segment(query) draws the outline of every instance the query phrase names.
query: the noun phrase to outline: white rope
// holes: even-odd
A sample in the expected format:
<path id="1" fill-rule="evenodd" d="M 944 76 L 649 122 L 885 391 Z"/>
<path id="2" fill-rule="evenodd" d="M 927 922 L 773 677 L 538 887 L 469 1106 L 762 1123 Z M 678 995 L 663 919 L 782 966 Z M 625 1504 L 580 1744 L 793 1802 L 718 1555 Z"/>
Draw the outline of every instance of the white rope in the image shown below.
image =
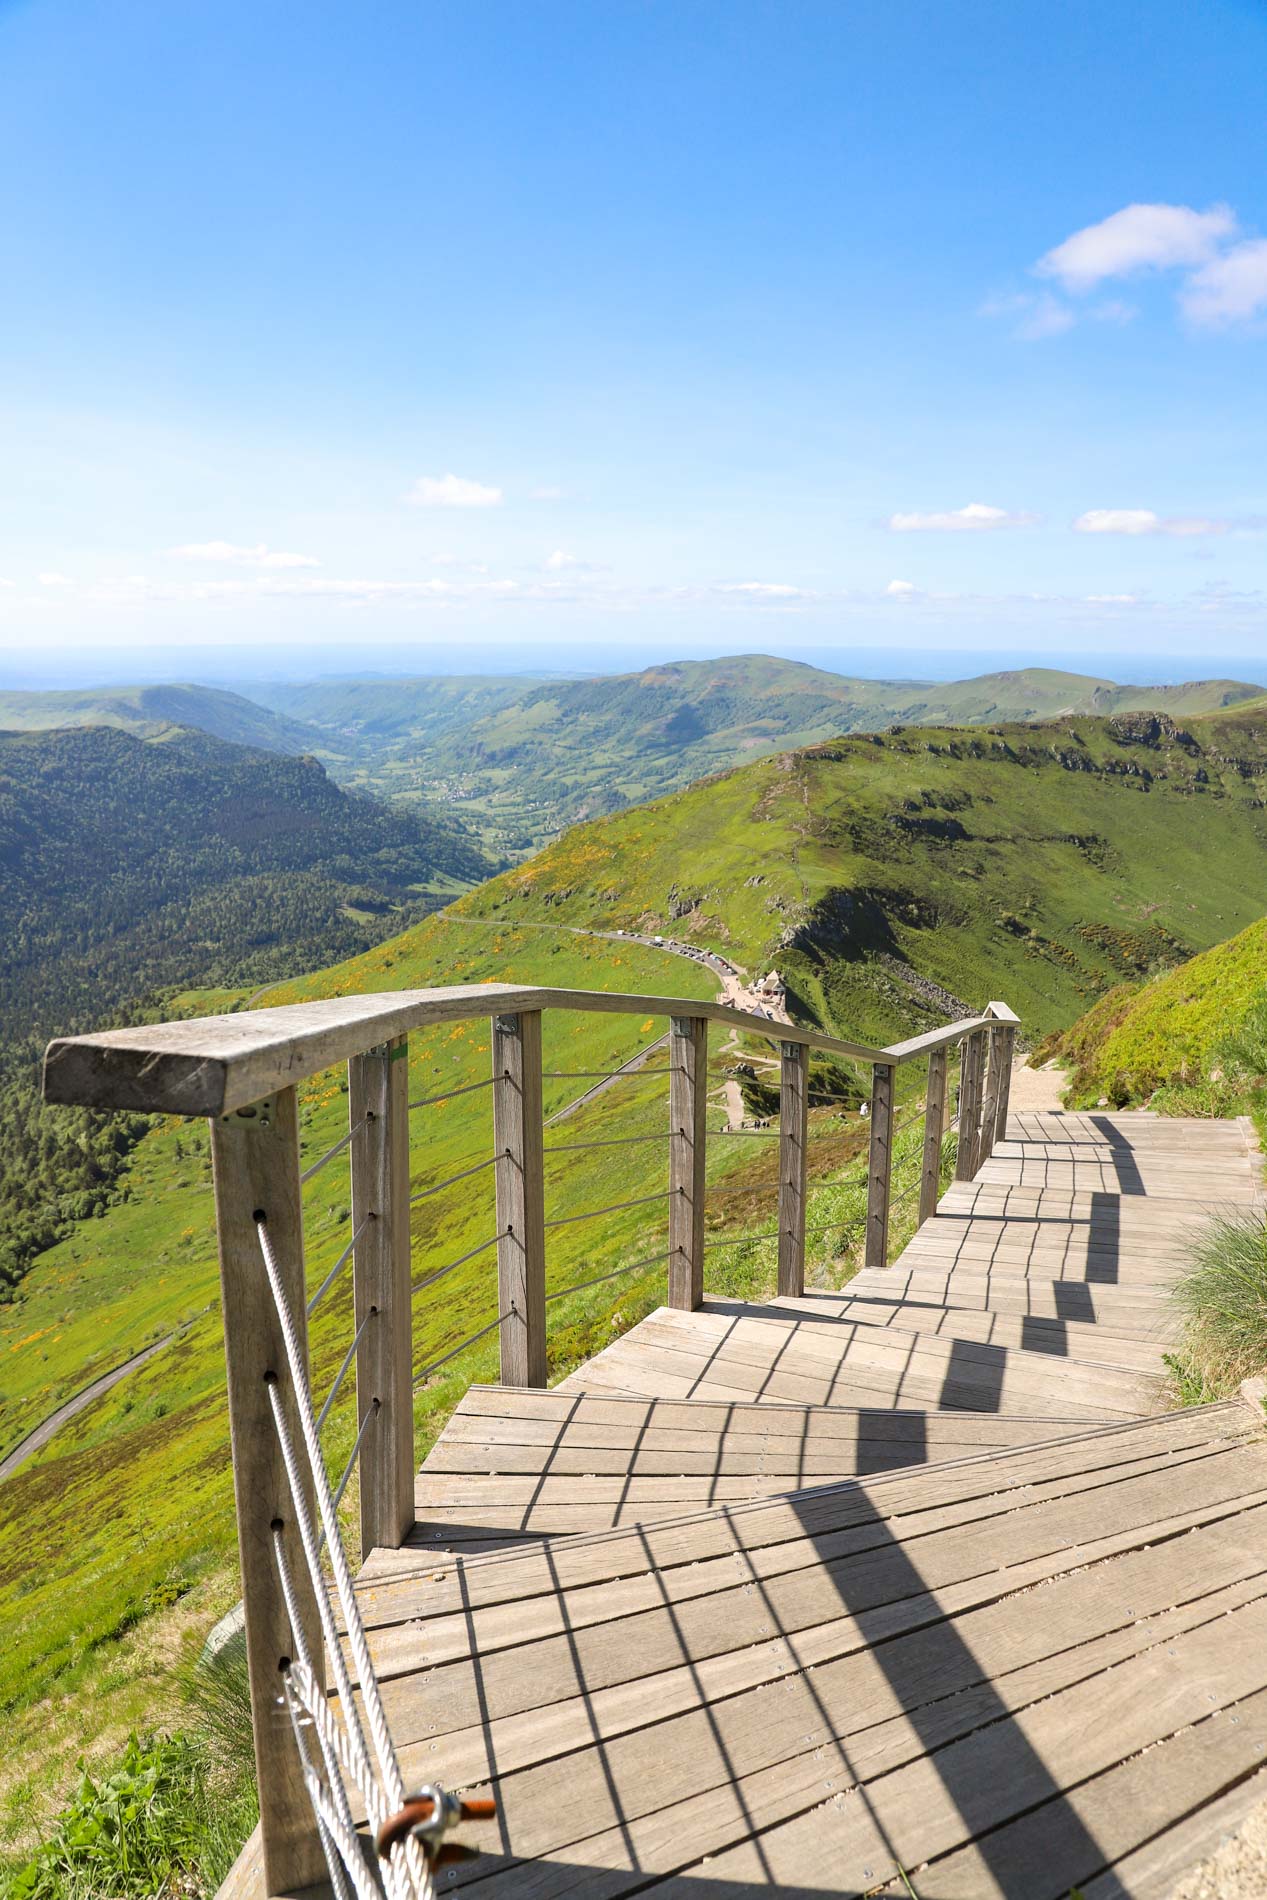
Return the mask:
<path id="1" fill-rule="evenodd" d="M 304 1357 L 264 1217 L 257 1215 L 256 1222 L 265 1268 L 281 1328 L 290 1374 L 295 1389 L 300 1428 L 361 1693 L 363 1706 L 382 1777 L 381 1793 L 370 1770 L 361 1789 L 374 1828 L 387 1813 L 404 1805 L 404 1785 L 384 1711 L 316 1431 Z M 366 1753 L 345 1664 L 319 1563 L 315 1534 L 296 1460 L 295 1450 L 275 1381 L 269 1381 L 270 1398 L 313 1590 L 321 1610 L 323 1630 L 336 1674 L 347 1735 Z M 404 1872 L 418 1900 L 435 1900 L 431 1869 L 418 1842 L 411 1833 L 403 1842 Z M 381 1813 L 375 1820 L 370 1789 Z"/>
<path id="2" fill-rule="evenodd" d="M 303 1734 L 303 1706 L 296 1695 L 292 1680 L 293 1671 L 285 1671 L 282 1678 L 284 1695 L 304 1779 L 317 1820 L 319 1833 L 338 1900 L 349 1900 L 346 1875 L 351 1878 L 358 1900 L 382 1900 L 381 1894 L 366 1863 L 354 1827 L 346 1827 L 329 1800 L 326 1786 L 313 1765 Z"/>

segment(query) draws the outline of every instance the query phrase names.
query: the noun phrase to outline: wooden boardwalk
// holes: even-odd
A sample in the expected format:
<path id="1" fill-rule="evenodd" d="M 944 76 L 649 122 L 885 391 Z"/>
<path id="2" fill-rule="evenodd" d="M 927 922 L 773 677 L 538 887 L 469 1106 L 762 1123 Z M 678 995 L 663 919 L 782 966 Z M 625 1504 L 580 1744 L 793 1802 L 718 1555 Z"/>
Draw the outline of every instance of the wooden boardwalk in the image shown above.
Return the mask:
<path id="1" fill-rule="evenodd" d="M 754 1305 L 709 1298 L 699 1312 L 660 1309 L 552 1391 L 472 1387 L 417 1477 L 415 1528 L 403 1549 L 372 1552 L 357 1587 L 405 1779 L 495 1794 L 497 1821 L 462 1829 L 481 1856 L 445 1876 L 444 1890 L 525 1900 L 883 1894 L 898 1900 L 1158 1900 L 1267 1796 L 1267 1437 L 1244 1400 L 1165 1414 L 1162 1355 L 1176 1332 L 1170 1293 L 1199 1227 L 1220 1209 L 1263 1206 L 1262 1163 L 1247 1125 L 1021 1111 L 974 1181 L 954 1186 L 893 1267 L 861 1273 L 842 1290 Z M 260 1894 L 258 1860 L 246 1854 L 224 1892 Z"/>

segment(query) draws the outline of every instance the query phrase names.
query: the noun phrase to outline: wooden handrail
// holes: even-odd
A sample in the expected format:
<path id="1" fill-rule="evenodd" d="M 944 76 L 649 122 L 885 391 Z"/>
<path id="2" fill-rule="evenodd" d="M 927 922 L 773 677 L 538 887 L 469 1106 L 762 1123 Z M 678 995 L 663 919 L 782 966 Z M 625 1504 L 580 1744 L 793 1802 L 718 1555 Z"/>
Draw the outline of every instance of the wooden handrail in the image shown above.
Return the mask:
<path id="1" fill-rule="evenodd" d="M 413 1524 L 413 1386 L 481 1337 L 499 1331 L 503 1383 L 546 1385 L 546 1229 L 544 1193 L 542 1015 L 549 1009 L 669 1018 L 668 1192 L 614 1205 L 668 1201 L 668 1304 L 690 1311 L 703 1303 L 708 1024 L 717 1021 L 779 1044 L 778 1293 L 804 1293 L 811 1050 L 871 1067 L 865 1259 L 868 1266 L 888 1265 L 897 1068 L 915 1059 L 929 1063 L 918 1205 L 921 1222 L 936 1212 L 946 1114 L 949 1046 L 963 1043 L 958 1180 L 969 1180 L 1005 1130 L 1010 1066 L 1019 1020 L 1006 1005 L 880 1049 L 712 1001 L 495 983 L 355 996 L 59 1039 L 45 1053 L 46 1101 L 211 1118 L 234 1472 L 267 1889 L 286 1893 L 318 1879 L 321 1863 L 309 1819 L 301 1759 L 277 1706 L 278 1665 L 291 1653 L 291 1624 L 271 1534 L 293 1514 L 270 1392 L 281 1388 L 288 1419 L 297 1405 L 266 1284 L 258 1220 L 265 1217 L 288 1303 L 301 1317 L 305 1307 L 297 1083 L 347 1061 L 349 1128 L 321 1163 L 347 1150 L 351 1181 L 354 1334 L 343 1369 L 355 1358 L 358 1430 L 349 1471 L 359 1455 L 362 1548 L 400 1548 Z M 407 1037 L 417 1028 L 481 1018 L 490 1022 L 493 1155 L 497 1233 L 443 1271 L 496 1246 L 499 1316 L 413 1376 Z M 319 1598 L 309 1589 L 296 1606 L 310 1652 L 320 1656 Z"/>
<path id="2" fill-rule="evenodd" d="M 987 1017 L 972 1018 L 881 1049 L 700 999 L 493 983 L 411 991 L 383 992 L 59 1038 L 49 1043 L 44 1064 L 44 1096 L 51 1103 L 198 1116 L 227 1114 L 365 1051 L 432 1024 L 550 1009 L 701 1018 L 849 1059 L 895 1066 L 987 1024 Z"/>

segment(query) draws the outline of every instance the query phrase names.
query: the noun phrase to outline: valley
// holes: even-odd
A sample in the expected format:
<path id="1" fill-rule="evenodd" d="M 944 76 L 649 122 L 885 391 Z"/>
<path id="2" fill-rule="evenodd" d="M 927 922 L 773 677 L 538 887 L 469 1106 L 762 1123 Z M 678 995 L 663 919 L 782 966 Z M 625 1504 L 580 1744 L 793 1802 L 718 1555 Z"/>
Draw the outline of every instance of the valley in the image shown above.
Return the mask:
<path id="1" fill-rule="evenodd" d="M 573 823 L 611 814 L 775 751 L 901 723 L 962 726 L 1156 710 L 1180 719 L 1254 701 L 1262 687 L 1224 679 L 1138 686 L 1037 666 L 952 682 L 857 679 L 768 655 L 750 654 L 725 659 L 671 663 L 624 675 L 571 679 L 440 676 L 241 684 L 238 690 L 182 685 L 0 695 L 0 727 L 41 728 L 65 724 L 109 724 L 151 738 L 176 725 L 284 753 L 312 752 L 338 783 L 402 804 L 444 808 L 476 832 L 494 858 L 524 858 Z"/>

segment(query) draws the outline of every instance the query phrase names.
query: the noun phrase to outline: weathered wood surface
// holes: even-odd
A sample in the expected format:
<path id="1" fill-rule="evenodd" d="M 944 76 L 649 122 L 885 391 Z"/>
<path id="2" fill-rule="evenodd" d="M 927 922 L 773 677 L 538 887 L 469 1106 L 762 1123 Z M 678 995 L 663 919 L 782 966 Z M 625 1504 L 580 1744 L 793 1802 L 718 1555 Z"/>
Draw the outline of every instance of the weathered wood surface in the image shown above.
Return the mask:
<path id="1" fill-rule="evenodd" d="M 378 1409 L 362 1446 L 358 1470 L 362 1550 L 399 1545 L 413 1524 L 413 1415 L 407 1039 L 402 1039 L 352 1059 L 349 1065 L 349 1104 L 353 1232 L 354 1322 L 360 1337 L 356 1366 L 358 1429 L 372 1408 Z"/>
<path id="2" fill-rule="evenodd" d="M 257 1770 L 265 1835 L 265 1871 L 272 1893 L 319 1879 L 325 1863 L 313 1826 L 310 1803 L 287 1712 L 278 1695 L 279 1663 L 296 1648 L 277 1568 L 272 1526 L 281 1523 L 308 1651 L 320 1669 L 322 1638 L 317 1599 L 310 1584 L 272 1409 L 270 1389 L 280 1394 L 284 1418 L 295 1443 L 300 1439 L 298 1400 L 288 1369 L 281 1324 L 268 1283 L 255 1214 L 262 1211 L 304 1356 L 307 1349 L 303 1236 L 300 1200 L 298 1112 L 294 1090 L 286 1090 L 267 1101 L 211 1123 L 211 1146 L 217 1212 L 222 1309 L 235 1320 L 225 1331 L 229 1424 L 246 1621 L 245 1633 Z M 306 1510 L 315 1516 L 315 1496 L 305 1476 Z"/>
<path id="3" fill-rule="evenodd" d="M 784 1042 L 781 1051 L 779 1133 L 778 1248 L 777 1288 L 780 1295 L 796 1295 L 803 1291 L 805 1274 L 805 1226 L 807 1187 L 808 1096 L 808 1063 L 806 1052 L 796 1043 Z"/>
<path id="4" fill-rule="evenodd" d="M 545 1221 L 542 1092 L 542 1021 L 539 1012 L 524 1011 L 494 1017 L 492 1043 L 494 1164 L 497 1229 L 498 1311 L 504 1316 L 499 1330 L 501 1377 L 508 1383 L 529 1386 L 546 1385 Z"/>
<path id="5" fill-rule="evenodd" d="M 903 1869 L 925 1900 L 1159 1900 L 1263 1788 L 1267 1759 L 1267 1442 L 1255 1410 L 1239 1401 L 1159 1416 L 1161 1355 L 1175 1335 L 1172 1289 L 1201 1225 L 1221 1209 L 1263 1205 L 1259 1154 L 1245 1126 L 1027 1112 L 1015 1114 L 975 1180 L 954 1184 L 894 1266 L 865 1269 L 839 1291 L 787 1293 L 761 1306 L 706 1297 L 699 1311 L 659 1309 L 551 1391 L 471 1388 L 416 1478 L 416 1525 L 400 1549 L 372 1552 L 358 1589 L 404 1774 L 496 1795 L 498 1822 L 462 1833 L 485 1850 L 460 1883 L 531 1900 L 645 1893 L 739 1900 L 754 1892 L 904 1895 Z"/>
<path id="6" fill-rule="evenodd" d="M 203 1116 L 226 1112 L 309 1077 L 372 1046 L 438 1023 L 552 1009 L 660 1016 L 693 1015 L 772 1038 L 860 1060 L 902 1062 L 937 1040 L 950 1040 L 986 1019 L 973 1018 L 887 1052 L 793 1024 L 777 1023 L 713 1000 L 492 983 L 358 995 L 156 1025 L 142 1025 L 53 1040 L 45 1053 L 44 1092 L 48 1102 Z"/>
<path id="7" fill-rule="evenodd" d="M 959 1411 L 881 1410 L 640 1399 L 585 1392 L 533 1392 L 477 1386 L 469 1391 L 427 1459 L 416 1483 L 416 1524 L 406 1544 L 410 1549 L 469 1551 L 671 1517 L 717 1504 L 730 1505 L 864 1474 L 1062 1435 L 1069 1429 L 1063 1417 L 1038 1420 Z"/>
<path id="8" fill-rule="evenodd" d="M 1267 1739 L 1267 1577 L 1260 1555 L 1267 1522 L 1267 1453 L 1247 1407 L 1232 1404 L 842 1484 L 748 1506 L 481 1558 L 422 1559 L 411 1575 L 366 1577 L 360 1589 L 407 1780 L 443 1770 L 453 1784 L 496 1794 L 498 1823 L 463 1831 L 487 1850 L 469 1873 L 485 1891 L 539 1896 L 669 1892 L 740 1895 L 754 1888 L 861 1895 L 910 1869 L 920 1894 L 1058 1900 L 1119 1866 L 1119 1894 L 1149 1894 L 1209 1837 L 1191 1824 L 1193 1808 L 1224 1803 L 1262 1766 Z"/>
<path id="9" fill-rule="evenodd" d="M 668 1270 L 668 1304 L 690 1312 L 699 1306 L 703 1297 L 707 1081 L 707 1020 L 699 1016 L 676 1016 L 671 1019 L 670 1036 Z"/>

